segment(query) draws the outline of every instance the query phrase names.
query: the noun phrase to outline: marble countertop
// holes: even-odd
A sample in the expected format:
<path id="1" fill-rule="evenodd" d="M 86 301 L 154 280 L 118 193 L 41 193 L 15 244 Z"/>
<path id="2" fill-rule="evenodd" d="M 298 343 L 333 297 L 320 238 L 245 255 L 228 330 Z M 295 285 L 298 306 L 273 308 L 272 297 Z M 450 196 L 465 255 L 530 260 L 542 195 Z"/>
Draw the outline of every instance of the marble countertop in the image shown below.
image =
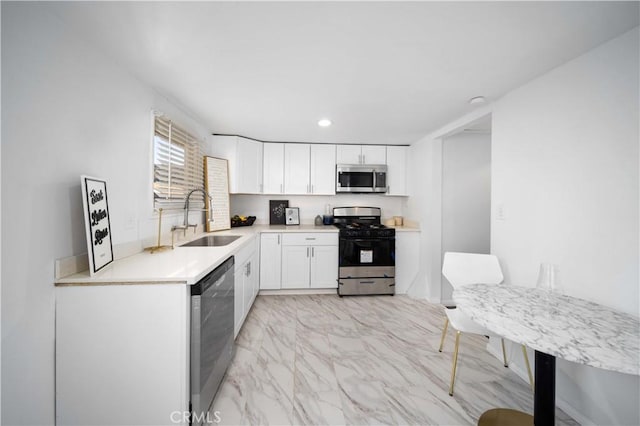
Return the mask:
<path id="1" fill-rule="evenodd" d="M 453 297 L 458 308 L 473 320 L 495 333 L 515 342 L 520 343 L 539 351 L 574 362 L 608 370 L 629 374 L 640 375 L 640 322 L 638 317 L 623 313 L 602 305 L 573 297 L 551 293 L 535 288 L 503 285 L 473 284 L 454 290 Z"/>

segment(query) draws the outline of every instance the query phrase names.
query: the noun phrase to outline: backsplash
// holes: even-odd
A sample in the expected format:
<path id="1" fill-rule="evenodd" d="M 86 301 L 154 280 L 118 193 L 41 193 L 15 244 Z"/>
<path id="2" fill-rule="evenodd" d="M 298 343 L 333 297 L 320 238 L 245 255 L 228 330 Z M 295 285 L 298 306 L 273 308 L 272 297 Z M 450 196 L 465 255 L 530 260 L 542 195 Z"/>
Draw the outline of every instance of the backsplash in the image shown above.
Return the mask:
<path id="1" fill-rule="evenodd" d="M 327 204 L 330 204 L 331 208 L 336 207 L 359 206 L 378 207 L 382 209 L 382 220 L 398 215 L 402 215 L 405 210 L 406 197 L 392 197 L 381 195 L 353 194 L 339 194 L 337 195 L 329 196 L 281 195 L 230 195 L 231 215 L 257 216 L 256 224 L 269 224 L 269 200 L 289 200 L 289 207 L 298 207 L 300 211 L 300 224 L 312 224 L 316 215 L 323 215 Z"/>

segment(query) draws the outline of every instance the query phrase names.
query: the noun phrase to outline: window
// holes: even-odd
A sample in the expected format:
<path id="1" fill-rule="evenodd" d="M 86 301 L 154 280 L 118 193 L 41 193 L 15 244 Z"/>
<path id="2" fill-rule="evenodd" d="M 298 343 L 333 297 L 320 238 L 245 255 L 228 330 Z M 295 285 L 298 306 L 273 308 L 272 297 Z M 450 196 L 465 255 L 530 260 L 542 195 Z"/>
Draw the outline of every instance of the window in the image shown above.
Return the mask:
<path id="1" fill-rule="evenodd" d="M 155 208 L 181 207 L 188 192 L 194 188 L 204 188 L 203 157 L 199 141 L 192 135 L 163 116 L 156 116 L 154 124 L 153 156 L 154 168 L 153 187 Z M 202 193 L 198 192 L 191 195 L 190 204 L 194 207 L 204 207 L 204 201 Z"/>

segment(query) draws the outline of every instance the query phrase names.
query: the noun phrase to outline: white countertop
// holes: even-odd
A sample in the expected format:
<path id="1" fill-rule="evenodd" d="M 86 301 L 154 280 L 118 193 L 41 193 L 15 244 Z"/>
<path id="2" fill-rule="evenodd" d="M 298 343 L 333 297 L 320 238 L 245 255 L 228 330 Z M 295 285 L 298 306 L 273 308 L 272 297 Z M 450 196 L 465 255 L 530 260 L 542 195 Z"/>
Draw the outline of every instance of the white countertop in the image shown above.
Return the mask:
<path id="1" fill-rule="evenodd" d="M 315 226 L 302 224 L 304 225 L 256 225 L 244 227 L 238 227 L 223 231 L 218 231 L 210 234 L 221 235 L 241 235 L 242 237 L 228 245 L 219 247 L 187 247 L 179 246 L 208 234 L 198 234 L 189 239 L 179 243 L 174 249 L 154 253 L 142 252 L 115 261 L 91 277 L 88 270 L 56 280 L 55 285 L 60 286 L 146 284 L 168 283 L 189 285 L 197 282 L 231 256 L 235 254 L 246 244 L 256 236 L 261 233 L 339 233 L 338 228 L 332 225 Z M 419 228 L 411 227 L 395 227 L 397 232 L 420 232 Z"/>
<path id="2" fill-rule="evenodd" d="M 255 225 L 251 228 L 256 228 L 256 232 L 265 233 L 299 232 L 309 233 L 310 232 L 316 232 L 339 233 L 339 229 L 332 225 L 325 225 L 317 226 L 309 224 L 307 225 L 303 224 L 301 225 Z"/>
<path id="3" fill-rule="evenodd" d="M 272 232 L 281 233 L 302 232 L 306 233 L 315 232 L 338 233 L 338 229 L 332 226 L 296 225 L 289 226 L 281 225 L 253 225 L 255 226 L 239 227 L 207 234 L 198 234 L 179 244 L 183 244 L 209 234 L 222 235 L 241 235 L 242 237 L 228 245 L 219 247 L 185 247 L 176 245 L 174 249 L 154 253 L 142 252 L 113 262 L 102 270 L 91 277 L 88 270 L 56 280 L 57 286 L 144 284 L 171 283 L 193 285 L 231 256 L 235 254 L 246 244 L 259 234 Z"/>
<path id="4" fill-rule="evenodd" d="M 420 228 L 419 227 L 409 226 L 390 226 L 388 227 L 396 230 L 396 232 L 421 232 Z"/>
<path id="5" fill-rule="evenodd" d="M 458 308 L 473 320 L 495 333 L 515 342 L 523 344 L 536 350 L 574 362 L 604 369 L 635 375 L 640 375 L 640 323 L 638 318 L 599 304 L 568 296 L 551 293 L 536 288 L 502 285 L 474 284 L 455 290 L 453 296 Z"/>
<path id="6" fill-rule="evenodd" d="M 177 246 L 173 249 L 152 253 L 145 251 L 113 262 L 102 270 L 91 277 L 88 270 L 56 280 L 56 285 L 87 285 L 132 284 L 169 283 L 194 284 L 234 254 L 257 235 L 256 230 L 251 227 L 242 227 L 224 231 L 215 232 L 215 235 L 242 235 L 242 237 L 228 245 L 219 247 L 185 247 Z M 207 234 L 196 234 L 189 241 L 199 238 Z"/>

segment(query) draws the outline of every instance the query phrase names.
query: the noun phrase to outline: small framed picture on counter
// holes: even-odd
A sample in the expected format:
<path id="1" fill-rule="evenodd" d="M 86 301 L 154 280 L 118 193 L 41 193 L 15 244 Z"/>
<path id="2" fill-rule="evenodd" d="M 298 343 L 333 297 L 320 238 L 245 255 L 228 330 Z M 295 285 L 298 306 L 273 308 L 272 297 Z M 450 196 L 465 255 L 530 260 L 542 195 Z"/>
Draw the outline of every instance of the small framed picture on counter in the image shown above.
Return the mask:
<path id="1" fill-rule="evenodd" d="M 289 204 L 288 200 L 269 200 L 269 215 L 270 225 L 285 225 L 285 211 Z"/>
<path id="2" fill-rule="evenodd" d="M 106 185 L 106 180 L 81 175 L 82 196 L 84 211 L 86 233 L 88 248 L 89 270 L 91 275 L 93 275 L 113 261 L 113 250 L 111 236 L 110 221 Z"/>
<path id="3" fill-rule="evenodd" d="M 285 225 L 298 225 L 300 224 L 299 215 L 299 208 L 295 207 L 290 207 L 292 208 L 286 208 L 286 214 L 285 212 L 286 221 Z"/>

